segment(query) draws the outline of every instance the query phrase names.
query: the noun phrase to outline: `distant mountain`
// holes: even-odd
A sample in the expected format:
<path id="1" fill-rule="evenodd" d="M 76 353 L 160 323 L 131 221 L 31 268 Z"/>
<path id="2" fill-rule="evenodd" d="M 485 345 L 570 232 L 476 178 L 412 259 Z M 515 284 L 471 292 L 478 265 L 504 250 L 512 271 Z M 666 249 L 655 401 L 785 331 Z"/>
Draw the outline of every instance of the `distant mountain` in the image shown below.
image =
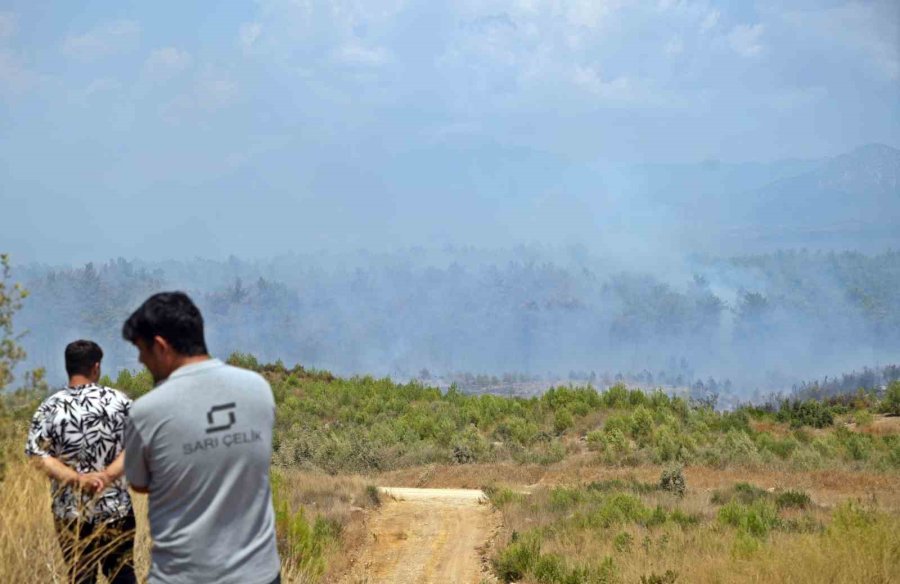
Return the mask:
<path id="1" fill-rule="evenodd" d="M 820 229 L 844 225 L 875 226 L 900 225 L 900 150 L 884 145 L 872 145 L 861 147 L 849 153 L 832 158 L 814 170 L 794 177 L 783 179 L 743 195 L 743 201 L 737 202 L 735 209 L 750 211 L 742 216 L 760 227 L 788 226 Z"/>
<path id="2" fill-rule="evenodd" d="M 871 251 L 900 246 L 900 150 L 886 145 L 870 144 L 856 149 L 848 153 L 820 161 L 803 172 L 776 180 L 760 187 L 751 186 L 733 194 L 723 192 L 702 197 L 691 205 L 689 211 L 708 225 L 719 225 L 718 229 L 710 227 L 707 244 L 722 245 L 721 251 L 726 253 L 764 251 L 787 247 L 807 247 L 823 249 L 853 249 Z"/>

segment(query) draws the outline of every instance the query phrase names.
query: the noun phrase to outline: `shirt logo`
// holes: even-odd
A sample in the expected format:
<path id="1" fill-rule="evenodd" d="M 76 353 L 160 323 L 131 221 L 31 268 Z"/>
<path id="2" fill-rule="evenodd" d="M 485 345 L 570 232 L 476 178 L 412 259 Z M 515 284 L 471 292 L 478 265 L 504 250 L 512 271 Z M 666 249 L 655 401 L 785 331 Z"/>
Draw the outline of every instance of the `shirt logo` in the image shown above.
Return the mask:
<path id="1" fill-rule="evenodd" d="M 206 430 L 207 434 L 218 432 L 230 429 L 236 422 L 235 412 L 230 410 L 235 409 L 236 405 L 234 402 L 224 404 L 214 405 L 207 413 L 208 426 Z M 218 412 L 222 413 L 217 417 L 221 419 L 227 412 L 228 423 L 220 423 L 215 426 Z"/>

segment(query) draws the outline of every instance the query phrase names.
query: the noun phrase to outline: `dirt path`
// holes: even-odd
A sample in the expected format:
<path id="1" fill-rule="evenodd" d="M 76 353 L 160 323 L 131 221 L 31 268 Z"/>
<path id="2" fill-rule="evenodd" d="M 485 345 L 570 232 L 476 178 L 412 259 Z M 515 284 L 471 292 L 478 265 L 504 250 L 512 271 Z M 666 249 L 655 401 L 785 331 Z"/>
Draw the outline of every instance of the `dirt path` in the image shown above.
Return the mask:
<path id="1" fill-rule="evenodd" d="M 381 584 L 386 583 L 409 584 L 431 583 L 478 584 L 483 581 L 493 581 L 483 567 L 482 550 L 496 531 L 499 521 L 481 490 L 450 489 L 381 488 L 384 504 L 371 520 L 369 527 L 372 537 L 362 550 L 350 573 L 343 581 L 347 584 Z"/>

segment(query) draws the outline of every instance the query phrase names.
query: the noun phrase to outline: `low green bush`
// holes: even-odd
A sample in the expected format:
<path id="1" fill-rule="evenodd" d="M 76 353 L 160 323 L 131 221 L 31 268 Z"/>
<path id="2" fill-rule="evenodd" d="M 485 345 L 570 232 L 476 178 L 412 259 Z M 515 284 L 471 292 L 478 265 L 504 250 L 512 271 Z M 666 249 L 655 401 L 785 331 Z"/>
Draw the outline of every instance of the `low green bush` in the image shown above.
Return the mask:
<path id="1" fill-rule="evenodd" d="M 780 520 L 774 506 L 767 502 L 758 501 L 748 504 L 732 501 L 720 508 L 717 517 L 720 523 L 736 528 L 742 533 L 756 537 L 765 537 L 772 530 L 780 526 Z"/>
<path id="2" fill-rule="evenodd" d="M 805 509 L 809 507 L 812 503 L 810 496 L 804 491 L 789 490 L 777 494 L 775 498 L 775 503 L 779 509 L 790 508 Z"/>
<path id="3" fill-rule="evenodd" d="M 661 475 L 659 483 L 659 488 L 664 491 L 669 492 L 683 498 L 686 491 L 686 483 L 683 475 L 683 471 L 682 467 L 678 466 L 664 470 Z"/>

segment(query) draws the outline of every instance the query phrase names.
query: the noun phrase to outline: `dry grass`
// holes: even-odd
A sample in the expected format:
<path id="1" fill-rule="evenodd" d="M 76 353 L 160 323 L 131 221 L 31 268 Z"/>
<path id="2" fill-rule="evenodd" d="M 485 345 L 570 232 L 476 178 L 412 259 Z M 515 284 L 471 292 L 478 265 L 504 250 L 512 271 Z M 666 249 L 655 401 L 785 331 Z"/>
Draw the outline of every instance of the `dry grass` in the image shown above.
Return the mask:
<path id="1" fill-rule="evenodd" d="M 870 506 L 858 504 L 850 509 L 850 521 L 834 521 L 832 510 L 818 506 L 804 513 L 812 522 L 828 527 L 798 532 L 775 531 L 762 539 L 743 534 L 716 521 L 716 509 L 704 493 L 691 492 L 682 500 L 660 491 L 639 496 L 648 507 L 660 506 L 671 511 L 676 508 L 699 516 L 700 524 L 692 526 L 666 525 L 654 527 L 631 524 L 601 528 L 577 528 L 568 523 L 578 509 L 554 510 L 550 489 L 541 487 L 524 498 L 517 498 L 502 506 L 504 525 L 498 548 L 505 546 L 513 539 L 513 533 L 542 533 L 541 554 L 556 554 L 566 559 L 570 566 L 598 563 L 607 556 L 613 560 L 615 582 L 639 582 L 642 576 L 661 575 L 671 570 L 677 574 L 677 582 L 729 584 L 741 582 L 766 583 L 851 583 L 884 584 L 900 581 L 900 515 L 875 510 Z M 783 519 L 800 518 L 799 511 L 782 512 Z M 523 584 L 537 583 L 533 576 L 522 580 Z"/>
<path id="2" fill-rule="evenodd" d="M 489 485 L 506 485 L 519 489 L 535 485 L 581 484 L 596 481 L 633 478 L 645 482 L 656 482 L 665 466 L 647 464 L 636 467 L 616 467 L 601 464 L 595 455 L 586 453 L 569 456 L 559 463 L 547 466 L 506 463 L 458 465 L 448 464 L 408 468 L 379 474 L 370 478 L 371 484 L 428 488 L 479 488 Z M 883 508 L 900 512 L 900 474 L 845 470 L 792 471 L 758 468 L 751 469 L 733 468 L 718 469 L 702 466 L 685 467 L 684 473 L 688 484 L 693 491 L 702 493 L 730 486 L 737 482 L 749 481 L 763 488 L 780 490 L 795 489 L 806 490 L 823 506 L 832 506 L 848 498 L 861 498 L 875 501 Z"/>
<path id="3" fill-rule="evenodd" d="M 854 497 L 845 497 L 837 507 L 825 506 L 813 498 L 813 506 L 805 511 L 785 510 L 780 513 L 783 520 L 802 519 L 823 527 L 800 531 L 777 530 L 764 537 L 754 537 L 716 521 L 718 506 L 712 504 L 708 490 L 689 489 L 684 499 L 659 491 L 635 495 L 649 508 L 678 509 L 699 519 L 698 525 L 665 524 L 654 528 L 634 523 L 608 527 L 583 527 L 571 522 L 580 512 L 581 507 L 554 508 L 552 488 L 539 486 L 526 496 L 515 496 L 501 506 L 504 524 L 496 547 L 498 551 L 510 543 L 516 534 L 539 533 L 542 541 L 540 554 L 558 554 L 570 566 L 590 564 L 608 557 L 613 560 L 615 582 L 640 582 L 641 577 L 675 571 L 678 582 L 727 584 L 741 582 L 768 583 L 849 583 L 886 584 L 900 581 L 900 513 L 879 506 L 869 500 L 857 501 L 850 507 L 846 506 Z M 538 583 L 533 577 L 523 579 L 522 584 Z M 850 520 L 834 521 L 842 513 Z M 746 474 L 738 480 L 753 480 Z M 638 468 L 638 476 L 649 474 Z"/>
<path id="4" fill-rule="evenodd" d="M 844 470 L 802 472 L 692 467 L 685 469 L 688 495 L 680 501 L 665 493 L 650 493 L 640 496 L 648 506 L 676 507 L 702 518 L 700 525 L 687 528 L 669 524 L 653 529 L 631 524 L 609 533 L 562 531 L 546 541 L 543 551 L 574 559 L 614 557 L 618 582 L 637 582 L 642 575 L 675 570 L 679 582 L 798 582 L 900 582 L 900 495 L 897 475 Z M 377 505 L 369 485 L 448 487 L 477 487 L 502 483 L 518 490 L 531 485 L 537 505 L 503 508 L 505 526 L 496 543 L 502 547 L 515 531 L 523 532 L 553 520 L 552 513 L 541 510 L 540 499 L 548 492 L 544 485 L 575 484 L 619 478 L 655 483 L 662 467 L 649 465 L 626 469 L 602 466 L 592 454 L 576 454 L 557 464 L 548 466 L 510 464 L 432 465 L 387 473 L 375 477 L 333 476 L 277 468 L 280 484 L 279 498 L 295 510 L 302 508 L 310 523 L 320 516 L 339 528 L 340 537 L 323 551 L 325 572 L 318 576 L 302 570 L 300 558 L 282 555 L 284 581 L 296 584 L 335 581 L 352 568 L 353 551 L 366 541 L 368 516 Z M 66 582 L 65 572 L 52 521 L 48 481 L 19 455 L 12 455 L 0 493 L 0 582 Z M 848 500 L 859 500 L 880 510 L 871 523 L 855 528 L 804 533 L 775 531 L 763 539 L 750 539 L 715 522 L 716 508 L 710 502 L 711 492 L 745 480 L 763 489 L 803 489 L 812 496 L 815 506 L 809 515 L 827 526 L 837 506 Z M 138 574 L 145 575 L 149 565 L 150 540 L 147 531 L 145 496 L 134 496 L 138 527 L 135 552 Z M 633 542 L 626 551 L 616 546 L 612 537 L 621 532 L 629 533 Z"/>
<path id="5" fill-rule="evenodd" d="M 20 456 L 11 456 L 0 493 L 0 583 L 36 582 L 62 584 L 68 580 L 52 519 L 49 481 Z M 333 477 L 288 471 L 278 471 L 284 478 L 282 494 L 293 508 L 302 505 L 310 521 L 321 515 L 340 527 L 340 543 L 323 551 L 326 568 L 324 578 L 315 578 L 300 568 L 300 558 L 282 554 L 284 582 L 295 584 L 304 584 L 317 581 L 331 581 L 334 575 L 349 569 L 349 550 L 361 544 L 365 533 L 365 516 L 376 503 L 363 479 L 356 477 Z M 147 497 L 133 494 L 138 527 L 135 542 L 135 556 L 136 570 L 140 579 L 145 578 L 148 571 L 151 545 L 147 520 Z"/>
<path id="6" fill-rule="evenodd" d="M 890 416 L 882 414 L 874 416 L 870 423 L 862 425 L 852 422 L 847 424 L 848 429 L 875 436 L 888 436 L 900 434 L 900 416 Z"/>
<path id="7" fill-rule="evenodd" d="M 43 475 L 20 458 L 15 458 L 10 464 L 0 490 L 0 516 L 4 517 L 0 525 L 0 582 L 32 582 L 63 583 L 68 581 L 52 518 L 49 482 Z M 135 556 L 136 570 L 139 575 L 146 575 L 149 565 L 150 541 L 146 519 L 146 496 L 134 496 L 135 510 L 138 517 L 138 528 L 135 541 Z"/>
<path id="8" fill-rule="evenodd" d="M 293 511 L 302 508 L 310 523 L 320 516 L 340 528 L 340 540 L 324 551 L 325 572 L 321 579 L 326 582 L 333 581 L 351 568 L 355 550 L 362 546 L 368 534 L 366 527 L 368 513 L 380 504 L 377 492 L 371 482 L 359 476 L 333 476 L 288 469 L 277 469 L 283 486 L 278 498 L 286 499 Z M 295 559 L 282 556 L 284 579 L 289 582 L 314 581 L 313 577 L 297 568 Z"/>

